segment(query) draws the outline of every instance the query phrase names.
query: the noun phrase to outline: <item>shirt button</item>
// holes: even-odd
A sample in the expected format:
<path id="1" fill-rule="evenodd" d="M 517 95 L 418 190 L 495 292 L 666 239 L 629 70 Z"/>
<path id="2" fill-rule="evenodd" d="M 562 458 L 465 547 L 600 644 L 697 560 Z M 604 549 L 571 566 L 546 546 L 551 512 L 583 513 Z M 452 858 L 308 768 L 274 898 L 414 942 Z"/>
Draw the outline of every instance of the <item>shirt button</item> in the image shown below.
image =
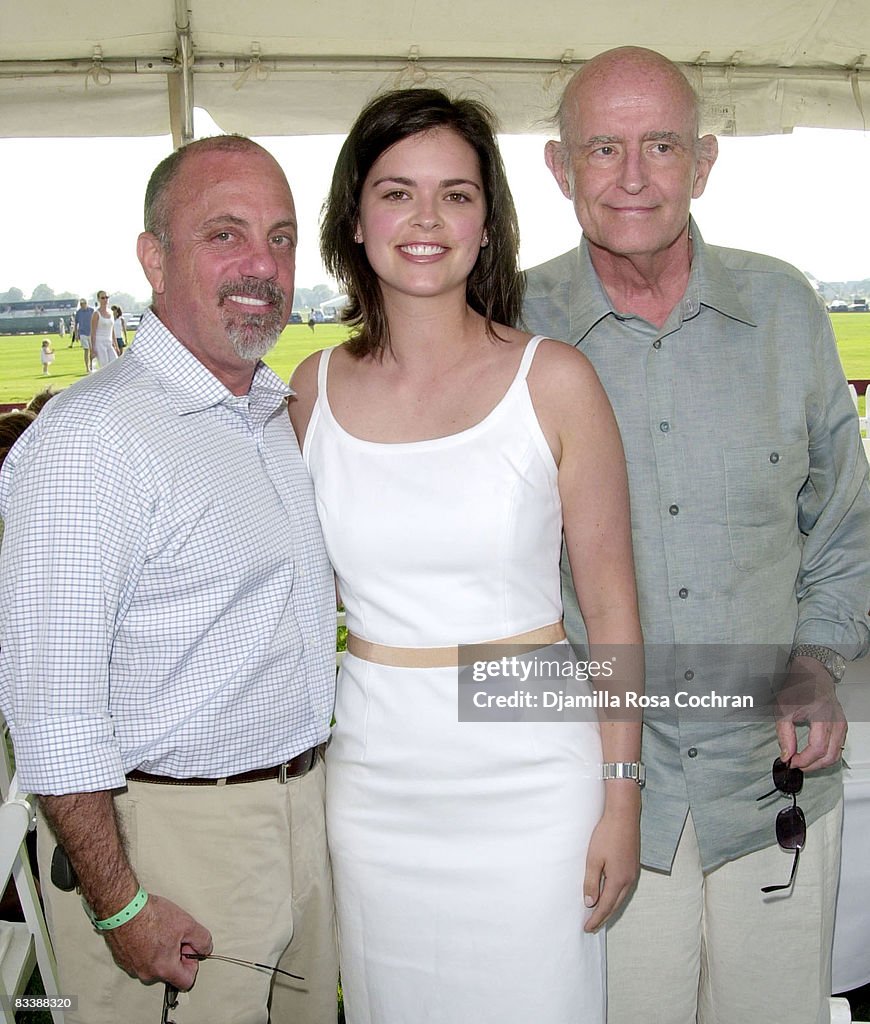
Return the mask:
<path id="1" fill-rule="evenodd" d="M 669 508 L 669 513 L 673 516 L 678 515 L 679 511 L 679 506 L 675 504 L 671 504 Z"/>
<path id="2" fill-rule="evenodd" d="M 770 463 L 775 464 L 779 462 L 780 456 L 778 452 L 772 452 L 769 456 Z"/>
<path id="3" fill-rule="evenodd" d="M 659 425 L 660 431 L 666 433 L 670 430 L 670 425 L 668 421 L 662 421 Z"/>
<path id="4" fill-rule="evenodd" d="M 653 348 L 656 349 L 660 349 L 662 345 L 662 343 L 660 339 L 658 339 L 653 342 Z"/>
<path id="5" fill-rule="evenodd" d="M 694 678 L 694 674 L 693 670 L 689 669 L 684 674 L 684 679 L 691 682 Z"/>
<path id="6" fill-rule="evenodd" d="M 688 588 L 682 587 L 678 592 L 678 596 L 682 599 L 686 599 L 689 594 Z"/>
<path id="7" fill-rule="evenodd" d="M 694 747 L 690 747 L 687 752 L 688 756 L 694 759 L 698 754 L 698 750 Z"/>

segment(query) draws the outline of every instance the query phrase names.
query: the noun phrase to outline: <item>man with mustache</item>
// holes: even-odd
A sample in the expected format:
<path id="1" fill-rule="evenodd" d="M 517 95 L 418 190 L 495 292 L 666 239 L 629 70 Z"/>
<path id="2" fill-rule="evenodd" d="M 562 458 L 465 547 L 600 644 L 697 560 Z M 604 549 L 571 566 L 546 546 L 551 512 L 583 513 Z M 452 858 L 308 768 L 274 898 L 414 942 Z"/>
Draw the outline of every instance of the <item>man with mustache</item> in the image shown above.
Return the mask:
<path id="1" fill-rule="evenodd" d="M 292 194 L 276 160 L 249 139 L 229 136 L 192 142 L 159 164 L 148 183 L 138 254 L 154 295 L 126 358 L 60 395 L 8 457 L 0 482 L 0 513 L 5 521 L 0 590 L 0 706 L 12 729 L 21 788 L 39 794 L 41 879 L 64 992 L 80 999 L 68 1022 L 152 1024 L 161 1012 L 162 981 L 189 992 L 174 1012 L 183 1022 L 266 1021 L 316 1024 L 335 1019 L 337 969 L 323 819 L 323 746 L 328 735 L 334 688 L 334 590 L 309 483 L 286 413 L 287 386 L 261 362 L 287 321 L 293 295 L 297 225 Z M 299 981 L 216 961 L 198 963 L 211 952 L 289 970 Z M 81 897 L 57 884 L 64 856 L 72 863 Z"/>
<path id="2" fill-rule="evenodd" d="M 628 468 L 638 595 L 647 656 L 646 694 L 672 703 L 673 713 L 645 715 L 642 756 L 648 770 L 641 819 L 641 872 L 637 887 L 608 931 L 608 1024 L 743 1024 L 764 1014 L 789 1024 L 821 1024 L 829 1019 L 830 959 L 842 808 L 840 761 L 847 726 L 835 689 L 848 659 L 866 652 L 870 638 L 870 500 L 867 465 L 829 319 L 803 274 L 768 256 L 707 245 L 690 214 L 691 200 L 702 195 L 718 152 L 714 135 L 700 136 L 698 100 L 681 71 L 662 55 L 636 46 L 600 53 L 576 73 L 564 92 L 559 113 L 560 140 L 546 143 L 546 162 L 584 230 L 580 246 L 529 272 L 524 315 L 529 328 L 571 342 L 591 360 L 611 401 L 621 430 Z M 684 711 L 673 705 L 718 694 L 761 699 L 779 659 L 783 667 L 776 715 Z M 800 797 L 806 829 L 784 827 L 801 820 L 770 777 L 777 756 L 806 773 Z M 562 576 L 568 639 L 580 642 L 584 630 L 568 573 Z M 789 885 L 797 841 L 805 847 Z"/>

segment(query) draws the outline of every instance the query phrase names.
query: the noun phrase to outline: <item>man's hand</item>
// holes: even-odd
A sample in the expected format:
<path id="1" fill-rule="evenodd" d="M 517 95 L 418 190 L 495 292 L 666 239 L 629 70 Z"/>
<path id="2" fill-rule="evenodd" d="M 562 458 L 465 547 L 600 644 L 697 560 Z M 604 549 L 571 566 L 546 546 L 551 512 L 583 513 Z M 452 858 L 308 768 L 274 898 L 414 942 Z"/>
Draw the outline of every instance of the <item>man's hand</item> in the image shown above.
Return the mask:
<path id="1" fill-rule="evenodd" d="M 113 930 L 102 933 L 117 964 L 129 974 L 145 982 L 161 981 L 168 982 L 179 990 L 189 990 L 194 983 L 199 965 L 196 959 L 183 958 L 182 953 L 210 954 L 213 948 L 211 935 L 207 929 L 173 902 L 150 893 L 145 907 L 130 921 Z"/>
<path id="2" fill-rule="evenodd" d="M 60 796 L 40 795 L 42 809 L 75 869 L 82 894 L 96 918 L 106 920 L 127 904 L 140 886 L 127 858 L 110 790 Z M 211 953 L 212 941 L 209 931 L 170 900 L 150 893 L 146 904 L 133 918 L 117 928 L 102 933 L 118 965 L 129 974 L 146 982 L 164 980 L 180 990 L 187 990 L 193 985 L 198 967 L 198 961 L 181 958 L 184 952 Z"/>
<path id="3" fill-rule="evenodd" d="M 776 726 L 783 761 L 806 772 L 831 766 L 840 760 L 848 726 L 843 710 L 836 695 L 836 686 L 828 670 L 816 658 L 801 656 L 792 661 L 785 683 L 777 698 L 778 710 Z M 807 743 L 801 751 L 797 750 L 796 724 L 809 724 Z"/>

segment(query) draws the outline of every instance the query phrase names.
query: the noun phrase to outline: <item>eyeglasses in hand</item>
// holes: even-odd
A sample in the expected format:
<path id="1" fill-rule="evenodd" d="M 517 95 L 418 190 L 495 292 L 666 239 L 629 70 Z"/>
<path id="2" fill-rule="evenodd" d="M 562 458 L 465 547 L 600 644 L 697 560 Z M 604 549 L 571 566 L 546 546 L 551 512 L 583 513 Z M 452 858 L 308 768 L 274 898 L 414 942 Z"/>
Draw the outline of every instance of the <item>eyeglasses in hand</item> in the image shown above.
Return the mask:
<path id="1" fill-rule="evenodd" d="M 268 972 L 274 975 L 279 974 L 298 980 L 304 981 L 303 977 L 274 966 L 215 954 L 181 953 L 182 958 L 200 961 L 211 959 Z M 164 997 L 161 1024 L 175 1024 L 168 1014 L 179 1006 L 178 989 L 166 982 L 164 988 Z"/>
<path id="2" fill-rule="evenodd" d="M 761 892 L 766 893 L 790 889 L 794 882 L 800 854 L 806 842 L 806 822 L 803 810 L 797 805 L 796 794 L 802 790 L 804 776 L 801 769 L 792 767 L 777 757 L 773 763 L 772 776 L 775 788 L 756 800 L 764 800 L 778 792 L 792 797 L 792 806 L 780 810 L 776 818 L 775 826 L 777 843 L 783 850 L 793 850 L 795 854 L 788 883 L 781 885 L 770 885 L 762 887 Z"/>

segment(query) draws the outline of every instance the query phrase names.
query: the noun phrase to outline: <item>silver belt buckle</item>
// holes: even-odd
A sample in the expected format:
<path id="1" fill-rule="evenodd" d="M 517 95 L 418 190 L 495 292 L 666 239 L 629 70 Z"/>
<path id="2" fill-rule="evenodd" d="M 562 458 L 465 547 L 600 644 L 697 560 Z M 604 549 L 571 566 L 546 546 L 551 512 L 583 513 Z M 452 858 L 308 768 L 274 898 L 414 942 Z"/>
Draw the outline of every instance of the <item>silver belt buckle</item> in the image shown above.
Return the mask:
<path id="1" fill-rule="evenodd" d="M 287 761 L 279 767 L 277 779 L 279 784 L 286 784 L 289 780 L 289 773 L 288 775 L 289 765 Z"/>

